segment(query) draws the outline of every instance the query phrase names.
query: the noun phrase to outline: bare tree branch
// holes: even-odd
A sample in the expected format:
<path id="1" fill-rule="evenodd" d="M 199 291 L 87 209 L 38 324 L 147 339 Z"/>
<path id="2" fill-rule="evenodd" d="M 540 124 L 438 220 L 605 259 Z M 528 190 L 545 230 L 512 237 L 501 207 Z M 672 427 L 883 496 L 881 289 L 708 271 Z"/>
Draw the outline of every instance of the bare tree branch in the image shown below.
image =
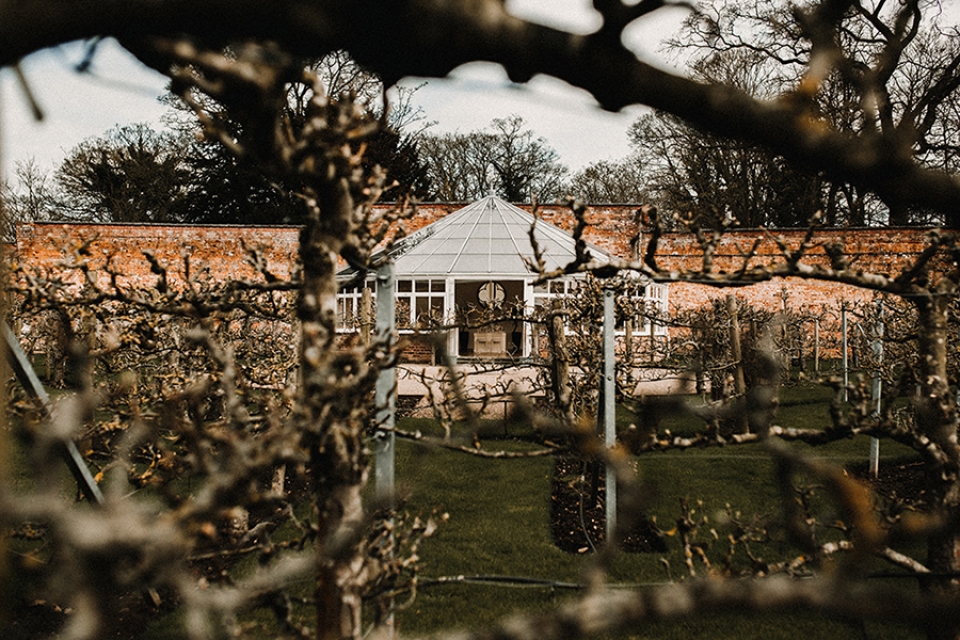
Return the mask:
<path id="1" fill-rule="evenodd" d="M 267 4 L 245 1 L 204 0 L 187 3 L 177 0 L 131 3 L 97 0 L 66 4 L 42 0 L 23 3 L 8 0 L 0 4 L 0 63 L 9 64 L 34 51 L 74 39 L 113 34 L 151 65 L 167 71 L 168 61 L 157 53 L 155 34 L 188 34 L 207 45 L 220 45 L 246 38 L 276 41 L 296 56 L 318 57 L 334 50 L 346 50 L 390 84 L 406 76 L 442 77 L 465 62 L 485 60 L 502 64 L 512 80 L 524 82 L 539 73 L 555 76 L 590 92 L 605 109 L 617 110 L 631 104 L 643 104 L 667 111 L 709 131 L 760 144 L 793 161 L 872 190 L 893 206 L 905 202 L 942 212 L 951 227 L 960 227 L 960 183 L 950 176 L 921 167 L 897 138 L 867 132 L 859 136 L 837 132 L 788 97 L 764 102 L 729 87 L 698 83 L 642 62 L 606 29 L 585 37 L 530 23 L 510 15 L 499 0 L 444 1 L 438 0 L 406 0 L 385 6 L 367 1 L 345 4 L 328 0 L 289 0 Z M 812 38 L 829 50 L 830 27 L 850 3 L 832 1 L 812 10 L 825 32 Z M 609 19 L 617 25 L 619 13 Z"/>

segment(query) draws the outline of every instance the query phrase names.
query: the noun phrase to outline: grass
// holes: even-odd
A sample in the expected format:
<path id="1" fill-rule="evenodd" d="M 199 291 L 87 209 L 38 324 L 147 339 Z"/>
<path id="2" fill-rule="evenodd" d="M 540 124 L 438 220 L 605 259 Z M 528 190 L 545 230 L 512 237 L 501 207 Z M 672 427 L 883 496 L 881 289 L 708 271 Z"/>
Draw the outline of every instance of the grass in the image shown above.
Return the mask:
<path id="1" fill-rule="evenodd" d="M 565 582 L 580 582 L 593 559 L 588 555 L 563 554 L 552 542 L 549 517 L 553 460 L 547 459 L 492 461 L 403 442 L 398 447 L 398 475 L 410 497 L 405 507 L 415 510 L 443 509 L 451 515 L 435 538 L 428 540 L 421 549 L 423 586 L 412 608 L 397 616 L 401 631 L 409 635 L 428 634 L 454 625 L 462 628 L 488 626 L 517 611 L 545 611 L 571 597 L 571 593 L 555 588 L 463 584 L 430 587 L 429 578 L 462 575 L 510 575 Z M 636 459 L 638 474 L 652 496 L 647 515 L 655 517 L 665 530 L 678 516 L 681 499 L 703 499 L 703 510 L 714 524 L 721 521 L 727 503 L 747 519 L 754 514 L 771 516 L 778 507 L 772 462 L 759 445 L 644 454 Z M 654 622 L 622 638 L 798 638 L 809 637 L 859 638 L 910 637 L 904 629 L 877 628 L 802 614 L 747 616 L 729 613 L 688 620 Z M 808 386 L 787 389 L 777 423 L 798 427 L 822 427 L 827 416 L 829 390 Z M 657 554 L 620 553 L 608 576 L 613 583 L 654 584 L 666 580 L 664 566 Z M 812 454 L 842 464 L 867 459 L 869 443 L 865 437 L 817 448 Z M 682 574 L 682 559 L 677 539 L 668 537 L 666 559 L 675 578 Z M 903 446 L 884 443 L 881 463 L 912 454 Z M 784 544 L 757 545 L 760 555 L 794 555 Z M 617 418 L 623 428 L 633 417 L 626 411 Z M 692 429 L 690 424 L 676 424 L 677 429 Z M 423 428 L 428 425 L 406 424 L 407 428 Z M 487 444 L 494 449 L 503 442 Z"/>
<path id="2" fill-rule="evenodd" d="M 549 525 L 553 459 L 488 460 L 399 440 L 397 444 L 397 476 L 406 511 L 428 513 L 437 508 L 451 517 L 421 548 L 421 586 L 413 606 L 399 613 L 396 620 L 404 636 L 424 635 L 453 627 L 476 628 L 490 626 L 517 611 L 540 612 L 552 609 L 575 595 L 570 591 L 557 587 L 465 583 L 437 585 L 430 580 L 452 576 L 513 576 L 565 583 L 581 582 L 594 559 L 590 554 L 565 554 L 554 545 Z M 646 514 L 668 530 L 676 520 L 683 499 L 704 500 L 698 508 L 723 535 L 724 510 L 727 504 L 745 517 L 773 515 L 778 505 L 771 461 L 758 444 L 642 454 L 635 459 L 637 472 L 650 497 Z M 695 639 L 724 637 L 762 640 L 816 637 L 847 638 L 910 638 L 906 629 L 857 624 L 797 613 L 744 616 L 733 611 L 701 617 L 648 623 L 617 638 Z M 786 426 L 817 429 L 826 422 L 830 390 L 811 385 L 785 388 L 777 421 Z M 631 585 L 663 583 L 668 577 L 660 555 L 649 553 L 620 553 L 610 568 L 609 581 Z M 813 449 L 795 444 L 809 453 L 843 465 L 867 459 L 869 440 L 860 437 Z M 520 424 L 490 424 L 485 425 L 486 448 L 531 448 L 529 429 Z M 141 638 L 183 638 L 181 615 L 174 613 L 149 625 Z M 664 557 L 674 578 L 682 576 L 683 560 L 677 538 L 666 538 L 668 550 Z M 758 544 L 753 551 L 770 559 L 795 553 L 781 544 Z M 913 455 L 905 446 L 883 443 L 881 463 Z M 439 435 L 434 421 L 406 419 L 400 427 Z M 689 432 L 699 425 L 671 417 L 663 425 L 676 433 Z M 636 418 L 622 407 L 618 412 L 618 426 L 623 429 Z M 269 625 L 270 612 L 257 609 L 249 617 Z M 301 595 L 308 597 L 313 586 L 305 584 Z"/>

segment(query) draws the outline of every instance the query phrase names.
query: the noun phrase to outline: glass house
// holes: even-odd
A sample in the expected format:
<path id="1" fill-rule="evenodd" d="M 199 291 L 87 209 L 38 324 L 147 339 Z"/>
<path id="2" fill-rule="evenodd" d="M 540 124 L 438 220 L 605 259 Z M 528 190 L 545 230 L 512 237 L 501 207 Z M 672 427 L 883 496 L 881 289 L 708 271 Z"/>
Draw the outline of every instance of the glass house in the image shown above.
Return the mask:
<path id="1" fill-rule="evenodd" d="M 459 359 L 528 358 L 536 348 L 532 324 L 521 319 L 540 305 L 549 305 L 556 298 L 572 294 L 583 275 L 566 276 L 544 283 L 536 283 L 538 276 L 531 266 L 537 260 L 531 242 L 531 227 L 546 271 L 558 269 L 575 260 L 576 242 L 570 234 L 495 196 L 488 196 L 454 212 L 402 239 L 391 249 L 396 283 L 397 313 L 396 323 L 401 334 L 431 325 L 462 325 L 446 332 L 446 350 Z M 360 287 L 342 287 L 339 296 L 339 328 L 346 332 L 356 330 L 361 313 L 362 288 L 375 288 L 375 280 L 372 276 Z M 651 283 L 642 289 L 646 298 L 659 309 L 666 310 L 666 286 Z M 593 261 L 601 265 L 610 261 L 611 255 L 599 247 L 586 243 Z M 492 309 L 510 310 L 501 321 L 486 323 Z M 345 280 L 357 275 L 355 269 L 346 269 L 339 275 Z"/>

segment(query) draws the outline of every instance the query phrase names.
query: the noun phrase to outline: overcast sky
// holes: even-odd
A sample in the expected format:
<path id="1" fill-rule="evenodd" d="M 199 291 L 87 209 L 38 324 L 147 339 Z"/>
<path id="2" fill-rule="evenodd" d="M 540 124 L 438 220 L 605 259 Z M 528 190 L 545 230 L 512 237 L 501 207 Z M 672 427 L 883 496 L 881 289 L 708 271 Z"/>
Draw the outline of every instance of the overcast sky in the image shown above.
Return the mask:
<path id="1" fill-rule="evenodd" d="M 16 162 L 32 158 L 45 170 L 52 170 L 73 146 L 87 138 L 100 135 L 118 124 L 146 122 L 160 128 L 165 107 L 157 100 L 164 92 L 166 78 L 146 68 L 110 40 L 100 45 L 89 72 L 81 74 L 74 71 L 86 51 L 80 43 L 40 52 L 24 60 L 22 66 L 32 90 L 45 116 L 43 122 L 34 122 L 23 93 L 9 68 L 0 73 L 0 156 L 4 175 L 8 175 Z M 539 77 L 524 85 L 511 84 L 500 67 L 482 62 L 461 67 L 448 79 L 431 79 L 416 93 L 415 102 L 422 107 L 427 120 L 436 122 L 433 132 L 466 132 L 486 127 L 493 118 L 519 114 L 533 130 L 559 152 L 563 162 L 573 170 L 598 160 L 623 158 L 629 151 L 625 130 L 641 111 L 633 108 L 617 114 L 601 111 L 587 94 L 551 78 Z M 600 21 L 589 0 L 508 0 L 508 8 L 521 17 L 571 31 L 585 33 L 598 29 Z M 645 60 L 668 64 L 658 50 L 660 40 L 674 32 L 686 13 L 684 9 L 667 9 L 632 26 L 624 40 Z M 411 78 L 404 82 L 413 86 L 422 81 Z"/>

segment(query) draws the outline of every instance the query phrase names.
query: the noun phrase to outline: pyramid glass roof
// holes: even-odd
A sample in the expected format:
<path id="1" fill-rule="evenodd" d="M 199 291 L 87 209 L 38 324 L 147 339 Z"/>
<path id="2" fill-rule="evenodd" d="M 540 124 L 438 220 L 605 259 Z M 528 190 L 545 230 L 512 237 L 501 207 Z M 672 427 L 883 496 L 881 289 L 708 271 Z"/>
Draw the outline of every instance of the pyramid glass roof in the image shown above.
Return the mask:
<path id="1" fill-rule="evenodd" d="M 528 276 L 532 273 L 525 260 L 533 262 L 534 254 L 528 233 L 535 220 L 533 215 L 494 196 L 488 196 L 452 213 L 447 216 L 399 241 L 392 251 L 397 276 L 410 277 L 476 276 L 519 277 Z M 560 229 L 541 220 L 536 220 L 534 234 L 543 256 L 547 270 L 555 269 L 575 260 L 575 242 L 572 236 Z M 588 243 L 588 248 L 593 258 L 601 263 L 609 261 L 610 254 Z"/>

